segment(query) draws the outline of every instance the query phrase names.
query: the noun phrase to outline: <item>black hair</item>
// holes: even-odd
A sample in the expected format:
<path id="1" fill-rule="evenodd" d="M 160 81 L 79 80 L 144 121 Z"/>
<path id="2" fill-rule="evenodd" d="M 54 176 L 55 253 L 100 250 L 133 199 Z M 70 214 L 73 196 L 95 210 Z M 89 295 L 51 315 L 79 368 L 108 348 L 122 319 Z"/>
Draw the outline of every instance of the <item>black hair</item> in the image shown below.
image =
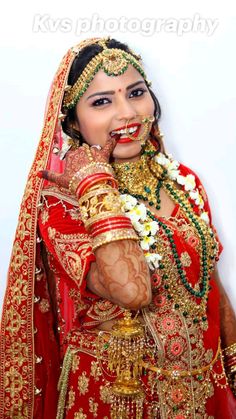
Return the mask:
<path id="1" fill-rule="evenodd" d="M 74 85 L 77 80 L 82 73 L 84 69 L 91 60 L 93 58 L 103 50 L 103 47 L 97 44 L 93 44 L 83 48 L 80 52 L 75 58 L 71 67 L 68 78 L 68 85 Z M 65 133 L 70 137 L 75 140 L 82 141 L 81 134 L 73 127 L 73 123 L 76 119 L 75 107 L 66 111 L 62 109 L 62 112 L 66 114 L 65 118 L 62 122 L 62 128 Z M 136 58 L 138 57 L 134 52 L 130 50 L 127 44 L 119 42 L 115 39 L 109 39 L 106 43 L 108 49 L 113 48 L 117 48 L 129 53 Z M 155 124 L 158 125 L 158 122 L 161 116 L 161 110 L 159 102 L 155 94 L 146 83 L 146 85 L 149 91 L 154 103 L 154 108 Z"/>

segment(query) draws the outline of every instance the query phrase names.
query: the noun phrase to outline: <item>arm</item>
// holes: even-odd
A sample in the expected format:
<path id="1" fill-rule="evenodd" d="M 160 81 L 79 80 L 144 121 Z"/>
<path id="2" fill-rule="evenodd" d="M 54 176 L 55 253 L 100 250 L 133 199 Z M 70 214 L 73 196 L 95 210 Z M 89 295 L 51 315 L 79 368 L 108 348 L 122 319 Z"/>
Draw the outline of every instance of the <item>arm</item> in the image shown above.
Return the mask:
<path id="1" fill-rule="evenodd" d="M 93 231 L 86 226 L 86 222 L 94 218 L 97 222 L 106 221 L 106 213 L 111 221 L 112 228 L 105 226 L 105 231 L 110 228 L 113 232 L 116 224 L 122 231 L 123 224 L 129 233 L 127 222 L 128 219 L 124 220 L 121 205 L 116 195 L 117 187 L 112 171 L 106 172 L 110 155 L 115 146 L 115 140 L 109 140 L 105 145 L 101 151 L 90 148 L 86 143 L 75 151 L 69 152 L 66 161 L 65 169 L 63 174 L 59 174 L 46 171 L 42 172 L 41 176 L 72 192 L 79 199 L 81 212 L 81 217 L 84 222 L 84 233 L 86 234 L 85 226 L 87 229 L 87 235 L 93 236 Z M 110 239 L 104 243 L 100 244 L 94 246 L 96 259 L 96 263 L 92 264 L 88 277 L 88 281 L 87 285 L 89 289 L 98 295 L 108 299 L 117 304 L 126 308 L 137 309 L 149 304 L 151 299 L 151 289 L 148 265 L 147 266 L 142 250 L 134 239 L 117 239 L 115 236 L 116 242 Z M 99 236 L 98 230 L 104 232 L 104 225 L 103 228 L 94 221 L 95 229 L 94 237 Z M 113 192 L 109 194 L 108 190 L 103 191 L 104 185 L 111 182 Z M 102 193 L 93 190 L 92 195 L 90 186 L 97 184 L 100 186 Z M 71 234 L 77 230 L 76 225 L 70 227 Z M 117 213 L 122 221 L 116 222 Z M 98 203 L 106 202 L 107 197 L 107 203 L 100 205 Z M 61 225 L 66 223 L 62 220 Z M 91 192 L 86 195 L 87 190 Z"/>
<path id="2" fill-rule="evenodd" d="M 70 216 L 69 210 L 74 207 L 65 201 L 62 204 L 56 197 L 48 196 L 47 198 L 48 206 L 40 212 L 39 217 L 39 229 L 46 246 L 57 262 L 62 267 L 65 277 L 69 286 L 75 286 L 85 298 L 95 294 L 125 308 L 138 309 L 150 303 L 151 295 L 151 289 L 149 273 L 149 269 L 142 251 L 137 242 L 133 240 L 122 240 L 106 244 L 95 250 L 95 257 L 92 253 L 90 238 L 86 230 L 81 221 Z M 46 208 L 47 217 L 44 217 L 44 212 Z M 82 281 L 82 276 L 85 277 Z"/>
<path id="3" fill-rule="evenodd" d="M 220 293 L 220 328 L 222 344 L 223 348 L 227 347 L 236 342 L 236 316 L 230 301 L 222 284 L 219 275 L 217 268 L 215 266 L 214 274 L 214 278 L 218 286 Z"/>
<path id="4" fill-rule="evenodd" d="M 130 309 L 138 309 L 149 304 L 151 300 L 151 290 L 149 270 L 141 249 L 137 243 L 131 240 L 121 240 L 121 241 L 110 243 L 102 246 L 96 250 L 96 263 L 92 263 L 87 282 L 88 286 L 94 293 L 110 300 L 114 303 Z"/>

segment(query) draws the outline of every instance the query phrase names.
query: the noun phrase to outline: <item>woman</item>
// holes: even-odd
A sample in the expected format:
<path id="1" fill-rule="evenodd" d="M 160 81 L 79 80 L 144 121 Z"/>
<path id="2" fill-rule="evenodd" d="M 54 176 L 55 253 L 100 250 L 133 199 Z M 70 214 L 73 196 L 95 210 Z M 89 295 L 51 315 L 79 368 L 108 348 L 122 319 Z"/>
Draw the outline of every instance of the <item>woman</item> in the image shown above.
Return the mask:
<path id="1" fill-rule="evenodd" d="M 65 55 L 53 81 L 48 99 L 42 136 L 29 177 L 22 204 L 12 256 L 3 313 L 1 341 L 1 417 L 36 418 L 186 418 L 236 418 L 235 386 L 236 354 L 236 337 L 235 316 L 218 277 L 216 266 L 222 248 L 213 225 L 207 195 L 197 175 L 165 153 L 158 126 L 160 107 L 144 71 L 140 57 L 126 46 L 113 39 L 94 38 L 84 41 Z"/>

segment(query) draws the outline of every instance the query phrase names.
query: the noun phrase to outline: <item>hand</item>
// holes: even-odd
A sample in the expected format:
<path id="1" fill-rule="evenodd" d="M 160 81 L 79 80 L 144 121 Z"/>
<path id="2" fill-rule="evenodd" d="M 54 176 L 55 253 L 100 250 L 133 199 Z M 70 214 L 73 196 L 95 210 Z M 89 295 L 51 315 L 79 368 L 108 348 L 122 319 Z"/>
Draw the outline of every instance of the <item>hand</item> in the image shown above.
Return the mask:
<path id="1" fill-rule="evenodd" d="M 46 170 L 39 171 L 38 176 L 56 184 L 60 187 L 64 188 L 69 189 L 69 184 L 71 179 L 79 170 L 88 165 L 92 162 L 103 163 L 108 163 L 110 156 L 112 152 L 115 147 L 116 143 L 115 139 L 109 138 L 103 148 L 99 151 L 97 148 L 89 147 L 88 144 L 84 144 L 80 147 L 75 150 L 68 151 L 65 162 L 65 169 L 63 174 L 61 174 Z"/>

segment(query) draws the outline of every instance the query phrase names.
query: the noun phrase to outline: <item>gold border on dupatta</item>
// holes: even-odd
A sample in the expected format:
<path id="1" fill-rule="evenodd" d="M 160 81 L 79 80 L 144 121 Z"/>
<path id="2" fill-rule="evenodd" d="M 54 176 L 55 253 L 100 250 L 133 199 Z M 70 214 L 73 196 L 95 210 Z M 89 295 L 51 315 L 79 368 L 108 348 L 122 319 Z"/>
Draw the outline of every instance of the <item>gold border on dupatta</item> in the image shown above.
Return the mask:
<path id="1" fill-rule="evenodd" d="M 36 246 L 37 209 L 43 182 L 37 175 L 38 171 L 47 167 L 51 146 L 57 122 L 68 74 L 75 55 L 75 51 L 72 47 L 63 58 L 53 81 L 47 105 L 42 133 L 33 164 L 30 171 L 22 201 L 9 269 L 6 292 L 3 307 L 1 328 L 0 351 L 0 419 L 7 417 L 14 417 L 32 419 L 34 407 L 34 333 L 33 304 Z"/>

